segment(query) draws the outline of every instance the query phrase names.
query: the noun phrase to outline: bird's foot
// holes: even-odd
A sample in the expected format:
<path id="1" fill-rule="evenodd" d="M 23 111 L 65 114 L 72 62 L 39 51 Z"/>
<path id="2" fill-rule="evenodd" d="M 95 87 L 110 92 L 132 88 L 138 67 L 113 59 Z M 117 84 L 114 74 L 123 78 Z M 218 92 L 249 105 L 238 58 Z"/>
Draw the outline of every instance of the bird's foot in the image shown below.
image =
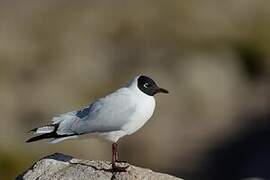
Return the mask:
<path id="1" fill-rule="evenodd" d="M 129 165 L 123 167 L 117 166 L 114 164 L 112 164 L 112 168 L 113 172 L 127 172 L 127 167 L 128 169 Z"/>
<path id="2" fill-rule="evenodd" d="M 117 163 L 127 163 L 127 161 L 121 160 L 116 160 Z"/>
<path id="3" fill-rule="evenodd" d="M 129 163 L 127 161 L 123 160 L 115 160 L 115 163 Z M 112 165 L 114 163 L 111 162 L 110 164 Z"/>

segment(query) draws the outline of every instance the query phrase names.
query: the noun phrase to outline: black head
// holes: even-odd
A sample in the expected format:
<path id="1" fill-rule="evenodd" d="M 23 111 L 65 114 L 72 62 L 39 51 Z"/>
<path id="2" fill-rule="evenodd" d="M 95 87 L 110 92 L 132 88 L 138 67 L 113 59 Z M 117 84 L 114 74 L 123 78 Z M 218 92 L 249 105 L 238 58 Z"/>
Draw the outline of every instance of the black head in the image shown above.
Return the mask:
<path id="1" fill-rule="evenodd" d="M 143 76 L 143 75 L 139 77 L 137 81 L 137 85 L 139 89 L 143 92 L 148 95 L 153 96 L 158 93 L 170 93 L 165 89 L 161 88 L 157 86 L 155 82 L 150 78 L 146 76 Z"/>

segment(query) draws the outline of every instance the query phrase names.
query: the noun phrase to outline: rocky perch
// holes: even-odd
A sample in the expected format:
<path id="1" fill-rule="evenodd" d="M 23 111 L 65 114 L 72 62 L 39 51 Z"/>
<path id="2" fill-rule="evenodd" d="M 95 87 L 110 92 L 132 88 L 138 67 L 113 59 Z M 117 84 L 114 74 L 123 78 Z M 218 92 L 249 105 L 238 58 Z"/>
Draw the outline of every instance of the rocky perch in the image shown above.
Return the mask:
<path id="1" fill-rule="evenodd" d="M 41 180 L 46 179 L 67 179 L 74 180 L 72 179 L 89 180 L 94 180 L 101 179 L 99 180 L 116 179 L 126 180 L 141 179 L 166 180 L 182 180 L 179 178 L 175 177 L 165 174 L 154 172 L 148 169 L 133 166 L 126 163 L 122 163 L 119 165 L 125 166 L 129 165 L 126 172 L 112 172 L 110 162 L 100 161 L 84 160 L 76 159 L 71 156 L 66 155 L 58 153 L 45 157 L 38 161 L 30 168 L 22 174 L 15 179 L 20 180 L 32 180 L 37 179 Z"/>

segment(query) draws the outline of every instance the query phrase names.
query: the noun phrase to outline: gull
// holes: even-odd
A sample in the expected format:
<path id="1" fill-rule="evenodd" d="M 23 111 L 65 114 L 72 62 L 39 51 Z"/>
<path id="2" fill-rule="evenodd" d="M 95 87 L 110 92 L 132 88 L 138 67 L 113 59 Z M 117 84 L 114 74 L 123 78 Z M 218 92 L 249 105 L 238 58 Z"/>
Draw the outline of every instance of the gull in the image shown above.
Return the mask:
<path id="1" fill-rule="evenodd" d="M 139 75 L 134 78 L 125 86 L 119 89 L 114 92 L 96 100 L 80 110 L 69 112 L 52 118 L 52 124 L 47 125 L 30 130 L 30 132 L 34 132 L 37 136 L 30 138 L 26 142 L 32 142 L 44 139 L 49 139 L 49 143 L 57 143 L 64 140 L 85 137 L 101 138 L 112 142 L 112 169 L 117 172 L 125 171 L 126 167 L 122 167 L 115 165 L 119 162 L 117 151 L 117 143 L 120 138 L 126 135 L 131 135 L 142 127 L 152 116 L 156 105 L 154 96 L 158 93 L 169 93 L 166 89 L 160 87 L 150 78 L 144 75 Z"/>

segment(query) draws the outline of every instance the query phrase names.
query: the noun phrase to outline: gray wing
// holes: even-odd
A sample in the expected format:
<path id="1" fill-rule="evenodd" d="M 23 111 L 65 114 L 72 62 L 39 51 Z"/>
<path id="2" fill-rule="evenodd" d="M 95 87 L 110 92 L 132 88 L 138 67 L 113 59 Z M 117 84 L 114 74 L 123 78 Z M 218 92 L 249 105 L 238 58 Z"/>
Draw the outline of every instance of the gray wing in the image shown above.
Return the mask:
<path id="1" fill-rule="evenodd" d="M 99 99 L 88 106 L 78 111 L 71 112 L 60 116 L 62 120 L 56 119 L 55 118 L 54 123 L 60 123 L 57 132 L 59 134 L 82 134 L 94 132 L 104 132 L 120 130 L 123 125 L 128 121 L 130 116 L 136 111 L 136 104 L 132 100 L 129 95 L 129 89 L 123 88 L 109 95 L 108 95 L 103 98 Z"/>

